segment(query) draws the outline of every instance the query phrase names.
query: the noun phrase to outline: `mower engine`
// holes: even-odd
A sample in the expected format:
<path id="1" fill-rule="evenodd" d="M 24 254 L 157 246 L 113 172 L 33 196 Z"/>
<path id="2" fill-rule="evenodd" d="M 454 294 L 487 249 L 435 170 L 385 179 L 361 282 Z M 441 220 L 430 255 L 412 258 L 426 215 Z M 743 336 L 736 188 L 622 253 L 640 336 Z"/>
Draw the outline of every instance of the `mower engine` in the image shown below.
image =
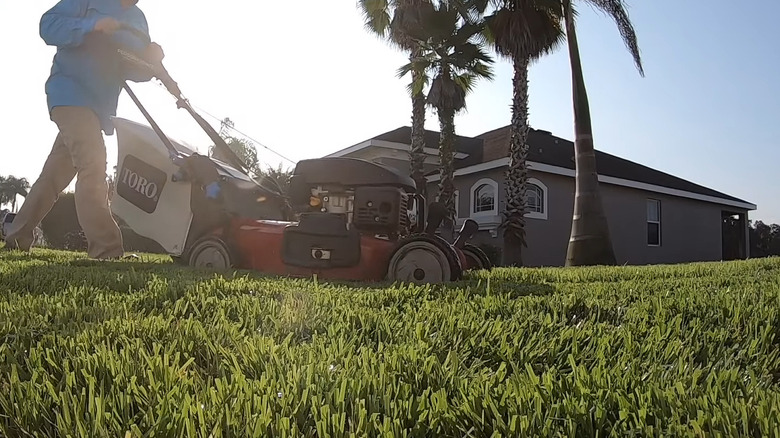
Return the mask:
<path id="1" fill-rule="evenodd" d="M 393 169 L 363 160 L 347 158 L 325 158 L 300 162 L 291 180 L 291 199 L 294 210 L 299 214 L 314 213 L 324 213 L 340 216 L 348 228 L 353 228 L 362 233 L 393 239 L 410 234 L 418 226 L 417 213 L 419 204 L 414 196 L 415 188 L 413 180 L 398 173 Z"/>
<path id="2" fill-rule="evenodd" d="M 362 232 L 368 232 L 393 238 L 402 235 L 408 234 L 414 218 L 409 208 L 411 196 L 401 189 L 393 187 L 359 187 L 355 189 L 347 189 L 343 187 L 318 186 L 311 189 L 310 210 L 342 216 L 347 225 L 354 227 Z"/>

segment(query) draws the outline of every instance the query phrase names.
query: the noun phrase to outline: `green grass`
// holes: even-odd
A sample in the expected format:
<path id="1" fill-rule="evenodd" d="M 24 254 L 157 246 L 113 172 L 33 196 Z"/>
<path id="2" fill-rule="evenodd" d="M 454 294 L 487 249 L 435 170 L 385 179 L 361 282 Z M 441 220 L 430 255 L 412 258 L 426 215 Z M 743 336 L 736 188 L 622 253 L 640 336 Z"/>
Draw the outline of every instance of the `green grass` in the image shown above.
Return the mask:
<path id="1" fill-rule="evenodd" d="M 446 287 L 396 287 L 268 278 L 243 272 L 227 277 L 175 267 L 161 257 L 147 256 L 132 262 L 93 262 L 80 255 L 36 249 L 32 255 L 0 254 L 0 436 L 179 437 L 273 436 L 277 437 L 410 436 L 492 437 L 503 436 L 780 436 L 780 259 L 665 267 L 495 270 Z"/>

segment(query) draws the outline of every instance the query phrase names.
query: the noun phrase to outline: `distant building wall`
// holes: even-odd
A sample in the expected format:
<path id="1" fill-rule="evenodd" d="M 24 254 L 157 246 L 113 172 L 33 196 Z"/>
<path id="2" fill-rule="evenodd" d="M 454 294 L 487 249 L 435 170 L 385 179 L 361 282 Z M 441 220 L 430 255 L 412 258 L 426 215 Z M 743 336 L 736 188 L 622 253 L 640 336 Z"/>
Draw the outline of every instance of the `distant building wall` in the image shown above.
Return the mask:
<path id="1" fill-rule="evenodd" d="M 722 259 L 722 224 L 721 215 L 724 208 L 716 204 L 601 183 L 600 189 L 618 263 L 635 265 L 716 261 Z M 571 228 L 575 187 L 574 178 L 529 170 L 529 181 L 540 186 L 544 191 L 544 212 L 526 219 L 526 236 L 528 247 L 523 249 L 523 262 L 529 266 L 564 266 Z M 481 230 L 475 238 L 476 242 L 503 247 L 501 231 L 495 231 L 506 203 L 503 180 L 504 168 L 455 177 L 458 194 L 458 216 L 461 220 L 471 216 L 481 224 Z M 474 190 L 491 181 L 498 190 L 497 214 L 478 215 L 473 208 Z M 658 245 L 648 235 L 648 227 L 659 227 Z M 648 215 L 649 208 L 655 211 L 659 206 L 660 220 Z M 436 191 L 435 184 L 431 184 L 429 190 Z M 728 207 L 729 211 L 747 212 Z M 648 225 L 648 218 L 653 220 L 654 225 Z"/>
<path id="2" fill-rule="evenodd" d="M 680 263 L 721 260 L 723 255 L 722 228 L 722 211 L 726 210 L 747 215 L 747 210 L 723 207 L 712 203 L 659 194 L 642 190 L 601 183 L 600 188 L 618 263 L 634 265 Z M 543 213 L 526 219 L 526 236 L 528 247 L 523 249 L 523 263 L 528 266 L 564 266 L 572 221 L 575 184 L 573 177 L 529 170 L 530 182 L 537 184 L 543 189 Z M 502 230 L 497 230 L 506 201 L 504 178 L 505 167 L 456 177 L 458 219 L 462 220 L 470 216 L 480 224 L 480 229 L 472 242 L 503 248 Z M 498 196 L 494 211 L 474 212 L 473 191 L 484 184 L 489 184 Z M 660 245 L 648 245 L 648 203 L 652 199 L 660 209 Z M 409 168 L 408 158 L 400 152 L 393 157 L 375 155 L 371 152 L 362 157 L 400 169 L 406 173 Z M 501 136 L 498 132 L 494 138 L 486 138 L 486 154 L 489 159 L 494 151 L 499 157 Z M 428 201 L 434 201 L 438 192 L 438 181 L 428 184 Z M 426 172 L 436 171 L 437 166 L 427 165 Z"/>

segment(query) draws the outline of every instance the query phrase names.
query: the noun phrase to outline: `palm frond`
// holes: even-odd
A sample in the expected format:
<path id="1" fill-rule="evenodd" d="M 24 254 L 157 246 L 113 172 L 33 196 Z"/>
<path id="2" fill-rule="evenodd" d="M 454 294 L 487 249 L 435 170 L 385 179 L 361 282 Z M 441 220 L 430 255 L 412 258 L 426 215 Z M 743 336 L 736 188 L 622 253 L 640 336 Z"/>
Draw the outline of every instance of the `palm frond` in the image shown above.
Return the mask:
<path id="1" fill-rule="evenodd" d="M 365 28 L 369 32 L 381 38 L 387 38 L 389 32 L 390 22 L 390 18 L 387 0 L 358 0 L 360 10 L 361 10 Z"/>
<path id="2" fill-rule="evenodd" d="M 414 80 L 407 84 L 406 88 L 410 96 L 420 96 L 424 91 L 430 80 L 429 76 L 425 74 L 421 74 Z"/>
<path id="3" fill-rule="evenodd" d="M 473 71 L 475 76 L 481 78 L 485 79 L 490 80 L 494 79 L 494 73 L 493 69 L 489 64 L 483 63 L 477 63 L 472 67 L 471 71 Z"/>
<path id="4" fill-rule="evenodd" d="M 480 77 L 480 75 L 473 73 L 465 73 L 460 75 L 455 76 L 454 80 L 455 84 L 459 86 L 468 94 L 474 90 L 477 82 Z"/>
<path id="5" fill-rule="evenodd" d="M 585 0 L 612 17 L 616 24 L 623 40 L 626 46 L 633 58 L 635 65 L 639 72 L 640 76 L 644 77 L 644 73 L 636 34 L 622 0 Z"/>
<path id="6" fill-rule="evenodd" d="M 433 107 L 440 112 L 446 112 L 457 113 L 465 107 L 465 101 L 467 90 L 464 86 L 453 78 L 440 74 L 433 79 L 427 99 L 429 105 Z"/>
<path id="7" fill-rule="evenodd" d="M 485 18 L 485 25 L 492 38 L 494 48 L 498 54 L 511 60 L 522 59 L 536 60 L 558 48 L 565 40 L 565 34 L 560 0 L 495 0 L 498 7 L 493 13 Z"/>

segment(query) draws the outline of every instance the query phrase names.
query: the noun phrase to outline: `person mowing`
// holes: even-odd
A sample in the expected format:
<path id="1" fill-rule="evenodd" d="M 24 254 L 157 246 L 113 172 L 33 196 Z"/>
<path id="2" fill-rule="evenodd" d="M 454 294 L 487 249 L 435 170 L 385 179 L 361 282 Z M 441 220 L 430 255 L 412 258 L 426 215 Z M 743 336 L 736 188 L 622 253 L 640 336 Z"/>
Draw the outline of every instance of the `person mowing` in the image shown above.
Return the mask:
<path id="1" fill-rule="evenodd" d="M 138 37 L 128 26 L 148 37 L 149 31 L 145 16 L 137 5 L 138 0 L 61 0 L 43 15 L 40 21 L 40 35 L 46 44 L 57 48 L 50 76 L 45 85 L 50 118 L 58 128 L 59 132 L 41 172 L 9 228 L 6 238 L 6 249 L 30 250 L 34 241 L 34 230 L 51 209 L 61 193 L 76 176 L 75 199 L 78 221 L 86 236 L 88 257 L 96 259 L 115 259 L 124 255 L 121 232 L 110 211 L 106 170 L 107 155 L 103 134 L 114 135 L 111 117 L 116 115 L 118 99 L 124 81 L 145 82 L 153 79 L 149 73 L 131 69 L 118 52 L 120 48 L 131 52 L 152 64 L 159 64 L 165 56 L 160 46 Z"/>

